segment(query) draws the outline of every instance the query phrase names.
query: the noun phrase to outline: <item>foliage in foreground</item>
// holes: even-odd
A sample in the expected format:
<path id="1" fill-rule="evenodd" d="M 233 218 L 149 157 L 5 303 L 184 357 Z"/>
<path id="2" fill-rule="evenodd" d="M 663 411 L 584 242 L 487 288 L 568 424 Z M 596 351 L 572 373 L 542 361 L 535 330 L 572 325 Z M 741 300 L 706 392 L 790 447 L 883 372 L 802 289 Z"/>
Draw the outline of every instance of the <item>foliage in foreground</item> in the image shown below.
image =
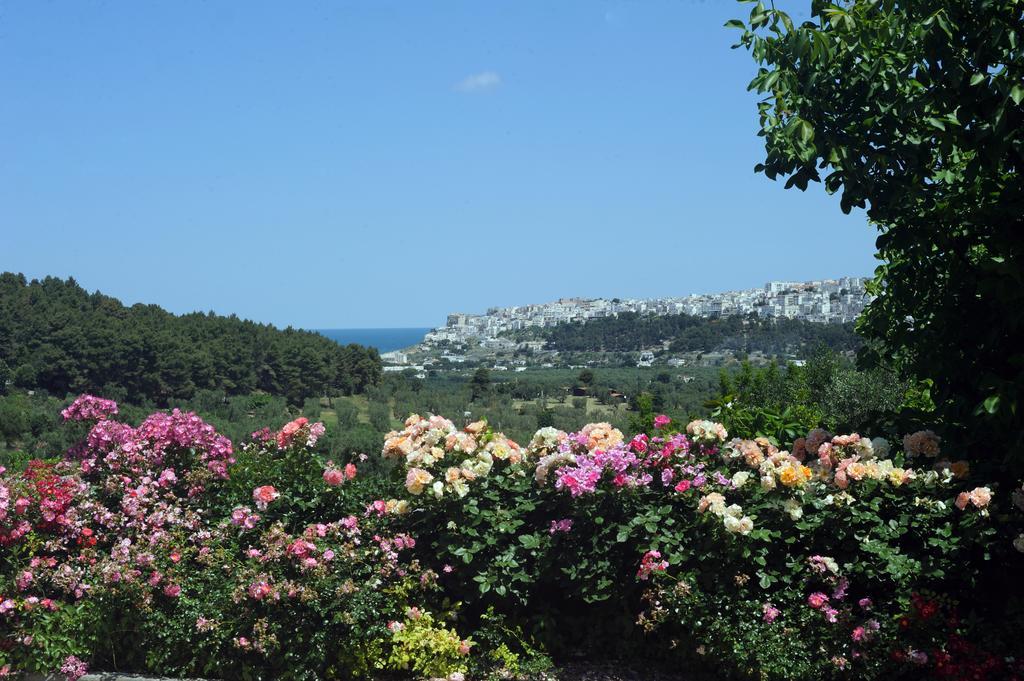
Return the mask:
<path id="1" fill-rule="evenodd" d="M 861 207 L 880 231 L 874 296 L 858 325 L 875 350 L 904 367 L 910 375 L 933 382 L 932 394 L 944 424 L 962 427 L 959 436 L 966 445 L 988 450 L 995 472 L 1009 471 L 1011 481 L 1024 473 L 1024 429 L 1020 428 L 1024 396 L 1024 286 L 1024 185 L 1019 178 L 1024 167 L 1024 4 L 1019 0 L 813 0 L 807 20 L 798 24 L 786 13 L 756 1 L 747 20 L 727 24 L 743 31 L 738 46 L 746 47 L 761 67 L 749 87 L 765 97 L 758 105 L 766 158 L 756 168 L 770 178 L 787 177 L 786 187 L 806 188 L 810 182 L 822 182 L 827 192 L 840 194 L 843 211 Z"/>
<path id="2" fill-rule="evenodd" d="M 314 453 L 323 425 L 298 419 L 276 432 L 263 429 L 238 449 L 192 413 L 153 414 L 136 427 L 115 420 L 116 404 L 84 395 L 65 411 L 65 419 L 90 425 L 82 443 L 57 462 L 40 462 L 0 477 L 0 673 L 61 670 L 73 680 L 88 667 L 225 678 L 350 678 L 392 671 L 426 678 L 537 678 L 554 657 L 628 655 L 712 670 L 718 678 L 796 679 L 921 677 L 1004 679 L 1020 673 L 1012 645 L 984 615 L 999 600 L 1010 615 L 1020 586 L 978 584 L 979 569 L 990 559 L 1002 561 L 1011 576 L 1022 560 L 1010 543 L 1020 523 L 1012 509 L 993 505 L 991 488 L 971 480 L 970 465 L 942 457 L 940 438 L 925 430 L 896 442 L 815 430 L 783 452 L 769 438 L 731 439 L 720 423 L 695 420 L 679 431 L 666 416 L 630 440 L 609 424 L 589 424 L 575 434 L 544 427 L 522 446 L 478 421 L 461 430 L 443 417 L 412 417 L 385 441 L 383 475 L 363 476 L 364 462 L 325 462 Z M 984 631 L 985 649 L 968 643 Z"/>

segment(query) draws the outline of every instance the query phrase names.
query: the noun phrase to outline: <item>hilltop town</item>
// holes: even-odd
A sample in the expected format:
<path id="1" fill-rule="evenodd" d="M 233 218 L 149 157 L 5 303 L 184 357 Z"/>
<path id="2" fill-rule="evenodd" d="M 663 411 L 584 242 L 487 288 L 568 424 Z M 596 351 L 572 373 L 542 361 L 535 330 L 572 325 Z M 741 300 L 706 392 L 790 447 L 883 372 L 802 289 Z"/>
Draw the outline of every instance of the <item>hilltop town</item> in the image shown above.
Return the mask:
<path id="1" fill-rule="evenodd" d="M 682 313 L 704 318 L 755 314 L 763 318 L 788 318 L 824 323 L 841 323 L 854 321 L 869 300 L 865 288 L 866 278 L 845 277 L 836 279 L 801 282 L 771 281 L 762 288 L 668 298 L 642 299 L 597 299 L 565 298 L 546 303 L 500 308 L 489 308 L 485 314 L 455 313 L 448 315 L 446 326 L 428 332 L 423 342 L 429 345 L 447 342 L 485 341 L 497 339 L 507 332 L 536 327 L 551 327 L 562 323 L 579 322 L 631 312 L 646 315 Z"/>
<path id="2" fill-rule="evenodd" d="M 860 277 L 843 278 L 801 282 L 771 281 L 760 288 L 676 297 L 646 299 L 564 298 L 552 302 L 519 306 L 490 308 L 484 314 L 452 313 L 447 316 L 446 324 L 427 333 L 422 343 L 407 350 L 390 352 L 383 355 L 384 362 L 397 368 L 428 356 L 460 363 L 471 357 L 478 359 L 518 350 L 544 351 L 544 342 L 519 338 L 527 330 L 549 328 L 568 323 L 582 323 L 629 313 L 643 316 L 684 314 L 705 319 L 752 315 L 760 319 L 792 319 L 815 323 L 848 323 L 856 319 L 870 299 L 866 289 L 867 279 Z"/>

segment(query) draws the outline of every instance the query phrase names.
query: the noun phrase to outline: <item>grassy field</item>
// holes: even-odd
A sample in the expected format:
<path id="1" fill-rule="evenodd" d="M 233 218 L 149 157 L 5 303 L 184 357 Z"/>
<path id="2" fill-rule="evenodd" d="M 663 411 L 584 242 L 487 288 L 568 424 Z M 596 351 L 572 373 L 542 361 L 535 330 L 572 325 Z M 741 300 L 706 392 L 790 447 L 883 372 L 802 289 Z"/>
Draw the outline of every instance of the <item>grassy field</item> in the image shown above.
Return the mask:
<path id="1" fill-rule="evenodd" d="M 600 417 L 604 417 L 610 414 L 625 414 L 628 410 L 628 406 L 623 403 L 612 405 L 602 404 L 599 399 L 592 397 L 578 398 L 568 397 L 563 404 L 560 400 L 549 399 L 517 400 L 512 401 L 513 408 L 521 412 L 530 407 L 540 407 L 545 400 L 550 407 L 554 404 L 558 404 L 562 406 L 574 406 L 575 400 L 582 399 L 586 401 L 586 405 L 585 410 L 588 416 Z"/>
<path id="2" fill-rule="evenodd" d="M 320 417 L 326 424 L 335 426 L 338 424 L 337 409 L 330 406 L 338 402 L 344 402 L 355 406 L 358 411 L 358 422 L 366 424 L 370 423 L 369 414 L 368 401 L 366 395 L 355 395 L 351 396 L 338 396 L 330 399 L 322 398 L 321 403 Z"/>

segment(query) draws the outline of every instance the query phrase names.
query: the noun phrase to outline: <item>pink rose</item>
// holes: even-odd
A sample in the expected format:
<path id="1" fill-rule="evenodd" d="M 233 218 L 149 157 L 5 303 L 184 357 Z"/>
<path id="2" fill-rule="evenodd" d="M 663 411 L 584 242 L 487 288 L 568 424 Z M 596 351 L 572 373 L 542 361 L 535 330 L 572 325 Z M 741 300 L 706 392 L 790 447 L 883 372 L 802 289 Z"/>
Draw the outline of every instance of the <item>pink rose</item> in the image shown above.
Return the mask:
<path id="1" fill-rule="evenodd" d="M 666 415 L 662 414 L 658 415 L 654 418 L 654 427 L 658 429 L 662 429 L 663 428 L 671 423 L 671 419 Z"/>
<path id="2" fill-rule="evenodd" d="M 253 498 L 258 508 L 262 510 L 266 509 L 269 503 L 277 499 L 280 495 L 272 485 L 265 485 L 254 489 L 253 494 Z"/>
<path id="3" fill-rule="evenodd" d="M 330 486 L 334 487 L 339 486 L 344 482 L 345 478 L 344 472 L 335 468 L 329 468 L 324 471 L 323 476 L 324 481 Z"/>
<path id="4" fill-rule="evenodd" d="M 277 443 L 279 448 L 283 449 L 290 445 L 296 433 L 309 422 L 306 417 L 301 417 L 286 424 L 277 435 Z"/>
<path id="5" fill-rule="evenodd" d="M 272 592 L 272 587 L 265 581 L 260 581 L 249 585 L 248 592 L 251 598 L 255 600 L 262 600 Z"/>

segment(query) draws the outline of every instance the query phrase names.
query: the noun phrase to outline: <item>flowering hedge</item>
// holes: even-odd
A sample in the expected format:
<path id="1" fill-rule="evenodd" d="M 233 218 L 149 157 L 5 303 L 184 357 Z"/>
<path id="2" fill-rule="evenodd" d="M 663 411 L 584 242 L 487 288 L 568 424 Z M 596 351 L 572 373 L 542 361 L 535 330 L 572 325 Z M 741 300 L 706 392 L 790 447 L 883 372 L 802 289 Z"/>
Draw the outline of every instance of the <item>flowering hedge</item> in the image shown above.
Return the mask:
<path id="1" fill-rule="evenodd" d="M 940 456 L 940 439 L 928 430 L 908 435 L 897 451 L 886 440 L 814 430 L 785 452 L 766 439 L 730 438 L 721 424 L 697 420 L 678 430 L 665 416 L 656 418 L 652 430 L 629 438 L 607 424 L 591 424 L 574 434 L 544 428 L 522 449 L 480 422 L 459 431 L 447 419 L 412 417 L 386 440 L 384 455 L 400 460 L 396 480 L 402 482 L 425 561 L 436 569 L 446 593 L 462 602 L 468 629 L 478 626 L 473 616 L 498 611 L 523 627 L 501 642 L 504 651 L 540 646 L 552 651 L 643 651 L 693 659 L 728 676 L 765 678 L 863 678 L 986 669 L 997 679 L 1019 672 L 1015 662 L 964 648 L 962 617 L 971 614 L 971 601 L 959 602 L 953 595 L 975 591 L 979 565 L 995 535 L 990 518 L 991 489 L 968 483 L 969 464 Z M 623 605 L 637 620 L 622 618 Z"/>
<path id="2" fill-rule="evenodd" d="M 0 674 L 59 671 L 74 680 L 90 667 L 222 678 L 339 678 L 368 676 L 388 670 L 429 678 L 535 677 L 552 654 L 642 654 L 651 659 L 693 662 L 726 678 L 784 679 L 921 677 L 1012 679 L 1020 664 L 995 645 L 975 646 L 979 571 L 992 551 L 1000 551 L 995 521 L 1016 522 L 994 502 L 991 488 L 970 481 L 970 465 L 943 457 L 939 436 L 923 430 L 899 442 L 814 430 L 785 450 L 767 439 L 732 438 L 719 423 L 697 420 L 681 428 L 659 416 L 649 431 L 629 437 L 606 423 L 589 424 L 575 434 L 544 427 L 522 446 L 478 421 L 460 429 L 445 418 L 412 416 L 384 441 L 387 476 L 360 476 L 358 462 L 322 461 L 314 451 L 324 426 L 300 418 L 275 431 L 263 428 L 238 448 L 194 414 L 156 413 L 135 427 L 119 421 L 114 403 L 85 395 L 64 410 L 71 427 L 83 428 L 82 443 L 58 460 L 32 462 L 24 471 L 0 473 Z"/>
<path id="3" fill-rule="evenodd" d="M 277 433 L 261 432 L 239 450 L 193 413 L 154 414 L 136 428 L 112 419 L 117 406 L 85 395 L 65 411 L 65 419 L 91 422 L 82 444 L 57 463 L 34 462 L 22 473 L 0 473 L 0 625 L 0 675 L 59 671 L 74 680 L 90 666 L 154 671 L 161 674 L 254 679 L 343 677 L 389 668 L 409 668 L 435 676 L 461 673 L 467 643 L 415 604 L 436 586 L 436 576 L 409 555 L 416 541 L 405 533 L 387 533 L 344 486 L 357 486 L 353 467 L 342 467 L 340 478 L 310 453 L 324 427 L 298 419 Z M 254 486 L 244 481 L 270 471 L 279 473 Z"/>

